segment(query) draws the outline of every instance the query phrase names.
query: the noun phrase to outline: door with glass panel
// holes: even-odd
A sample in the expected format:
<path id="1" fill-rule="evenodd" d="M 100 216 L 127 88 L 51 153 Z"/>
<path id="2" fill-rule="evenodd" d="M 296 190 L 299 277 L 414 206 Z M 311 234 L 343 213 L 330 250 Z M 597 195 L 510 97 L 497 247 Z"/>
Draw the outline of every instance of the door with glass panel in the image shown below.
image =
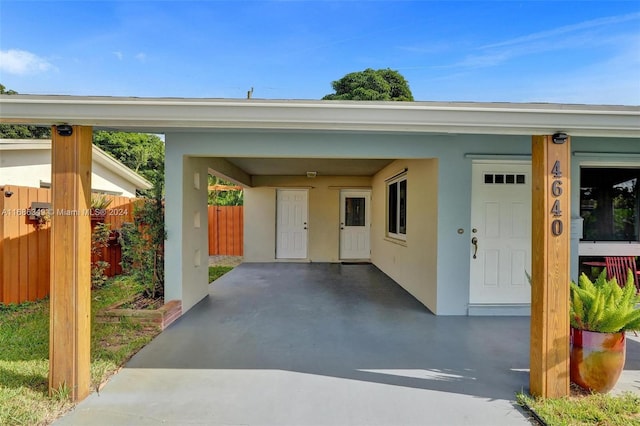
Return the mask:
<path id="1" fill-rule="evenodd" d="M 354 259 L 365 260 L 370 258 L 370 191 L 366 190 L 342 190 L 340 194 L 340 258 L 343 260 L 352 260 Z"/>

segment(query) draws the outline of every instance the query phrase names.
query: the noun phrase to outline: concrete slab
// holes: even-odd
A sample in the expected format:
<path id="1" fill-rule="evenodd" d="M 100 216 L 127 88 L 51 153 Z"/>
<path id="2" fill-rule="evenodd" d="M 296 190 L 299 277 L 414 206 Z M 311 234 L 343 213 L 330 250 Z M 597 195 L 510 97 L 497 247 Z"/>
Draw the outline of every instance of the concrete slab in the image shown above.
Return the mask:
<path id="1" fill-rule="evenodd" d="M 97 394 L 93 394 L 55 424 L 64 425 L 144 425 L 148 424 L 265 425 L 523 425 L 532 424 L 514 403 L 515 393 L 528 388 L 529 319 L 525 317 L 436 317 L 373 265 L 306 264 L 243 264 L 210 285 L 210 294 L 141 351 Z M 638 389 L 637 374 L 624 382 Z M 632 357 L 632 368 L 638 367 L 640 360 Z"/>

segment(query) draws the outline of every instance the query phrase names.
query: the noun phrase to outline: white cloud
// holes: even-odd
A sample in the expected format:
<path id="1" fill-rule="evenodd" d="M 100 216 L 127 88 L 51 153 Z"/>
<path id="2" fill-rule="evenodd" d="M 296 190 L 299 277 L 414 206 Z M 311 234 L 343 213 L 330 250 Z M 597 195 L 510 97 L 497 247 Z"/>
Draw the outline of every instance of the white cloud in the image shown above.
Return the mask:
<path id="1" fill-rule="evenodd" d="M 123 59 L 123 55 L 122 52 L 118 51 L 115 51 L 111 53 L 115 54 L 114 55 L 118 60 L 122 60 Z"/>
<path id="2" fill-rule="evenodd" d="M 147 56 L 146 54 L 141 52 L 142 53 L 139 53 L 135 56 L 137 60 L 141 62 L 145 62 L 147 58 Z"/>
<path id="3" fill-rule="evenodd" d="M 554 51 L 566 51 L 582 49 L 586 46 L 597 47 L 607 47 L 611 50 L 624 49 L 627 43 L 625 39 L 635 36 L 636 30 L 630 33 L 617 29 L 621 23 L 640 21 L 640 12 L 626 15 L 606 17 L 564 26 L 545 31 L 537 32 L 483 46 L 478 47 L 475 52 L 467 55 L 459 62 L 450 66 L 472 68 L 493 67 L 501 65 L 516 58 L 529 56 Z"/>
<path id="4" fill-rule="evenodd" d="M 12 74 L 22 75 L 29 74 L 34 74 L 46 72 L 55 69 L 55 67 L 45 59 L 27 51 L 15 49 L 10 49 L 8 50 L 0 50 L 0 70 Z"/>
<path id="5" fill-rule="evenodd" d="M 530 43 L 537 42 L 541 40 L 554 39 L 558 37 L 565 37 L 569 34 L 580 32 L 596 28 L 609 27 L 614 28 L 618 25 L 624 22 L 640 20 L 640 13 L 634 13 L 626 15 L 606 17 L 570 25 L 563 26 L 550 30 L 538 32 L 522 36 L 512 39 L 488 45 L 481 47 L 485 49 L 509 46 L 519 46 L 519 48 Z"/>

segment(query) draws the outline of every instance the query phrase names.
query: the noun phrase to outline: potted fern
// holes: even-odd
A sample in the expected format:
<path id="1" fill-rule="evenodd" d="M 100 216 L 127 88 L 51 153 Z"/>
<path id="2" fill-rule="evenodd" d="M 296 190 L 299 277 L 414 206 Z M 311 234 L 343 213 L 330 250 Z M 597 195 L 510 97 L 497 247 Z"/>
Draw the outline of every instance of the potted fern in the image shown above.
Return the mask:
<path id="1" fill-rule="evenodd" d="M 640 298 L 636 293 L 633 274 L 629 271 L 626 284 L 622 288 L 615 278 L 608 280 L 604 269 L 594 283 L 583 273 L 579 278 L 578 283 L 571 282 L 570 287 L 571 296 L 570 313 L 571 335 L 570 372 L 571 381 L 589 391 L 605 393 L 613 389 L 624 367 L 626 348 L 625 331 L 640 331 L 640 310 L 638 306 Z"/>

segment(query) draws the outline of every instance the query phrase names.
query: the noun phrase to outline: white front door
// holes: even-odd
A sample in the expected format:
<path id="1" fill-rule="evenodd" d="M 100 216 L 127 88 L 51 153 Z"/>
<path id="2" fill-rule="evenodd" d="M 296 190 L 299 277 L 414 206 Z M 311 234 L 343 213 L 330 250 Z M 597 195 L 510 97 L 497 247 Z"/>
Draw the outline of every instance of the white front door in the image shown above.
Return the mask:
<path id="1" fill-rule="evenodd" d="M 281 259 L 303 259 L 307 258 L 308 198 L 308 190 L 277 190 L 277 223 L 276 230 L 277 234 L 276 243 L 276 258 Z"/>
<path id="2" fill-rule="evenodd" d="M 530 303 L 530 286 L 525 275 L 531 271 L 531 167 L 529 163 L 496 163 L 474 162 L 472 169 L 472 202 L 470 242 L 471 246 L 470 267 L 470 307 L 475 304 L 509 304 L 514 305 Z"/>
<path id="3" fill-rule="evenodd" d="M 370 258 L 370 191 L 357 190 L 342 190 L 340 194 L 340 257 L 342 260 L 355 259 L 365 260 Z"/>

